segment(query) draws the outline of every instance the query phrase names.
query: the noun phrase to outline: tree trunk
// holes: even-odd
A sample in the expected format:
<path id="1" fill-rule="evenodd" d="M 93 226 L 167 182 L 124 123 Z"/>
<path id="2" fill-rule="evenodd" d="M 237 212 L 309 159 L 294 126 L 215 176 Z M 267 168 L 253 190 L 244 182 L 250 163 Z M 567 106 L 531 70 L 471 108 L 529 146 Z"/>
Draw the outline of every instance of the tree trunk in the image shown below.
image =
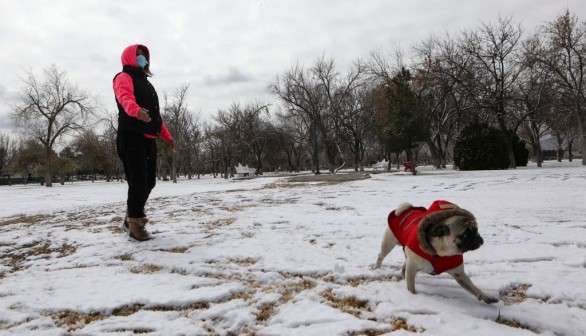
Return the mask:
<path id="1" fill-rule="evenodd" d="M 176 163 L 177 159 L 176 156 L 176 152 L 174 149 L 172 152 L 171 177 L 173 183 L 177 183 L 176 167 Z"/>
<path id="2" fill-rule="evenodd" d="M 360 146 L 358 142 L 356 140 L 353 146 L 354 150 L 354 168 L 355 172 L 358 172 L 362 165 L 360 158 Z M 364 169 L 360 170 L 363 171 L 363 170 Z"/>
<path id="3" fill-rule="evenodd" d="M 326 140 L 325 143 L 325 148 L 326 154 L 328 161 L 328 169 L 331 174 L 335 173 L 336 164 L 335 160 L 337 156 L 337 151 L 335 143 L 331 140 Z"/>
<path id="4" fill-rule="evenodd" d="M 543 160 L 543 156 L 541 146 L 538 140 L 533 146 L 537 164 L 538 167 L 542 167 Z"/>
<path id="5" fill-rule="evenodd" d="M 224 179 L 228 179 L 228 172 L 229 166 L 228 158 L 226 157 L 224 157 L 223 164 L 224 165 L 223 170 L 223 175 Z"/>
<path id="6" fill-rule="evenodd" d="M 509 132 L 504 121 L 502 118 L 498 118 L 498 122 L 500 129 L 506 140 L 506 148 L 509 160 L 509 168 L 514 169 L 516 169 L 516 163 L 514 153 L 512 136 L 509 136 Z"/>
<path id="7" fill-rule="evenodd" d="M 287 148 L 285 151 L 285 155 L 287 155 L 287 164 L 289 167 L 289 173 L 292 173 L 293 171 L 293 160 L 291 160 L 291 150 Z"/>
<path id="8" fill-rule="evenodd" d="M 529 123 L 528 132 L 536 163 L 538 167 L 542 167 L 543 160 L 543 156 L 540 141 L 540 136 L 539 127 L 535 121 L 535 120 L 531 119 Z"/>
<path id="9" fill-rule="evenodd" d="M 586 166 L 586 135 L 585 133 L 582 137 L 582 165 L 585 166 Z"/>
<path id="10" fill-rule="evenodd" d="M 51 153 L 50 149 L 46 149 L 45 167 L 45 183 L 46 187 L 52 187 L 51 171 L 50 162 L 50 155 Z"/>
<path id="11" fill-rule="evenodd" d="M 433 163 L 435 168 L 440 169 L 441 169 L 441 156 L 440 158 L 439 152 L 435 143 L 432 139 L 427 139 L 427 144 L 431 154 Z"/>
<path id="12" fill-rule="evenodd" d="M 568 143 L 568 156 L 569 162 L 572 162 L 573 158 L 572 150 L 573 140 L 569 140 Z"/>
<path id="13" fill-rule="evenodd" d="M 415 168 L 415 163 L 412 151 L 411 150 L 405 150 L 407 162 L 410 162 L 410 172 L 413 174 L 411 175 L 416 175 L 417 173 L 416 169 Z"/>
<path id="14" fill-rule="evenodd" d="M 577 112 L 577 116 L 578 130 L 579 130 L 582 154 L 582 165 L 586 165 L 586 113 L 578 107 Z"/>
<path id="15" fill-rule="evenodd" d="M 295 170 L 296 172 L 300 172 L 301 168 L 302 152 L 301 147 L 298 149 L 300 150 L 294 151 L 295 157 Z"/>
<path id="16" fill-rule="evenodd" d="M 262 175 L 263 173 L 263 168 L 261 154 L 259 151 L 256 156 L 257 161 L 256 168 L 259 175 Z"/>

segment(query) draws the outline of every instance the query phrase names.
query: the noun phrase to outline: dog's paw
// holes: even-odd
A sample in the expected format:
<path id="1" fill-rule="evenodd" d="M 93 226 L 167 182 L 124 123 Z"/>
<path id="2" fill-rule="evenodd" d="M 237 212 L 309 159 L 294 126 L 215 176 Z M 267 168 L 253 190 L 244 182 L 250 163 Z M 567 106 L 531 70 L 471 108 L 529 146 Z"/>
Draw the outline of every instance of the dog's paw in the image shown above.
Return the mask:
<path id="1" fill-rule="evenodd" d="M 478 299 L 483 301 L 488 304 L 490 304 L 495 303 L 499 301 L 499 299 L 498 297 L 494 297 L 486 295 L 480 295 L 478 298 Z"/>
<path id="2" fill-rule="evenodd" d="M 399 216 L 407 210 L 412 208 L 414 206 L 410 203 L 406 202 L 399 204 L 395 210 L 395 215 L 398 216 Z"/>

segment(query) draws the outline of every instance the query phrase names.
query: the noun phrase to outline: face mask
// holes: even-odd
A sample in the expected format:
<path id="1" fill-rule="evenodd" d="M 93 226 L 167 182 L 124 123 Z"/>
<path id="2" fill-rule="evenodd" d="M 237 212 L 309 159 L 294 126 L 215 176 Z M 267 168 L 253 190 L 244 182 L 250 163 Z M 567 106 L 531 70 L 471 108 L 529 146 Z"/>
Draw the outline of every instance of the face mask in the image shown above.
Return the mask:
<path id="1" fill-rule="evenodd" d="M 144 68 L 148 63 L 144 55 L 140 55 L 136 57 L 137 64 L 140 68 Z"/>

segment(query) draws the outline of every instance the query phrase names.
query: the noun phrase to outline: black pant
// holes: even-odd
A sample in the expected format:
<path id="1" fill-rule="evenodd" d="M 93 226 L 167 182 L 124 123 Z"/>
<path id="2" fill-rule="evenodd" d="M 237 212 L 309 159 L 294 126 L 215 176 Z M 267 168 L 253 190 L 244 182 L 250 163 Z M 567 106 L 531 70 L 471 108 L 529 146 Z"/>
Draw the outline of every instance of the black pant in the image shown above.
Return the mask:
<path id="1" fill-rule="evenodd" d="M 128 184 L 128 194 L 127 198 L 128 216 L 131 218 L 136 218 L 145 217 L 144 208 L 151 191 L 155 187 L 156 181 L 156 168 L 157 152 L 156 141 L 138 133 L 119 131 L 117 137 L 117 152 L 123 164 L 125 176 Z"/>

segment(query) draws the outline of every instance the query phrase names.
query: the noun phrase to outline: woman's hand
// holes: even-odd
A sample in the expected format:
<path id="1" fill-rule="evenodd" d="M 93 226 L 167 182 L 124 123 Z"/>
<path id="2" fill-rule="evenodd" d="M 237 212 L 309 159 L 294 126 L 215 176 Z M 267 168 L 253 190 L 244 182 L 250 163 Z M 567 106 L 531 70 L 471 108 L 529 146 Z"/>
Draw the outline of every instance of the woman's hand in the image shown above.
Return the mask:
<path id="1" fill-rule="evenodd" d="M 149 113 L 149 110 L 146 109 L 141 107 L 138 112 L 137 114 L 137 118 L 142 121 L 146 122 L 150 122 L 151 120 Z"/>

